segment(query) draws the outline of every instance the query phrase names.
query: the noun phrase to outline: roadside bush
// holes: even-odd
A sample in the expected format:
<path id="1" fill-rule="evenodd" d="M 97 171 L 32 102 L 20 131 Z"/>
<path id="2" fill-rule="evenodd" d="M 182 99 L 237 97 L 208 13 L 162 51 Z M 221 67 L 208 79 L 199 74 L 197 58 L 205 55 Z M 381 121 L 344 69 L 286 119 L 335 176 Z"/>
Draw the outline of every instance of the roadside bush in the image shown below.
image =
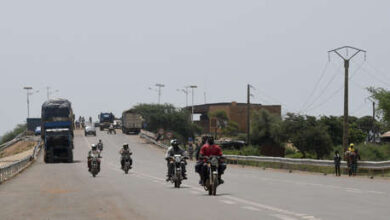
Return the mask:
<path id="1" fill-rule="evenodd" d="M 13 130 L 6 133 L 5 133 L 0 142 L 0 144 L 6 143 L 7 142 L 13 139 L 18 135 L 26 130 L 26 124 L 18 124 Z"/>

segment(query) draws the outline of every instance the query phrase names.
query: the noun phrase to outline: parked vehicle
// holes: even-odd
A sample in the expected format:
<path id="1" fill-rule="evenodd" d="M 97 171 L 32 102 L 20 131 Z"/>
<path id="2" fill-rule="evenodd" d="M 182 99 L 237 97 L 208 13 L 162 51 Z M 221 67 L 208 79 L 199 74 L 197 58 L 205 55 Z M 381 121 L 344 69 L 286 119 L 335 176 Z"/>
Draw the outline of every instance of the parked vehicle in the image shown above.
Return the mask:
<path id="1" fill-rule="evenodd" d="M 90 135 L 96 136 L 96 131 L 95 127 L 89 125 L 87 126 L 86 126 L 84 130 L 85 132 L 85 136 Z"/>
<path id="2" fill-rule="evenodd" d="M 46 129 L 44 139 L 44 163 L 51 163 L 57 161 L 65 161 L 70 163 L 73 162 L 73 147 L 74 149 L 73 140 L 73 136 L 69 128 L 59 128 L 55 129 Z"/>
<path id="3" fill-rule="evenodd" d="M 115 118 L 113 114 L 111 113 L 100 113 L 99 116 L 99 126 L 101 131 L 105 129 L 109 128 L 109 126 L 113 123 Z"/>
<path id="4" fill-rule="evenodd" d="M 181 155 L 177 154 L 170 158 L 169 163 L 172 163 L 173 165 L 173 172 L 174 172 L 171 178 L 171 182 L 173 183 L 175 188 L 180 188 L 183 178 L 182 169 L 182 164 L 185 163 L 185 157 L 184 157 Z"/>
<path id="5" fill-rule="evenodd" d="M 143 120 L 141 116 L 130 109 L 131 110 L 124 111 L 122 114 L 122 132 L 125 134 L 127 134 L 131 132 L 137 134 L 141 131 L 143 122 Z"/>

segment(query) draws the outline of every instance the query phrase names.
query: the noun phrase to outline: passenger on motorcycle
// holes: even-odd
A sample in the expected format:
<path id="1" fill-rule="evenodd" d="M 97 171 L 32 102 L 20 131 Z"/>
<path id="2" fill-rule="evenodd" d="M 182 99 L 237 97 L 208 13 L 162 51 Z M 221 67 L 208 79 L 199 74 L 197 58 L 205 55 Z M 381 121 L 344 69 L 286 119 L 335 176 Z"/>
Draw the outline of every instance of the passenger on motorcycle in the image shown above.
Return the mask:
<path id="1" fill-rule="evenodd" d="M 200 144 L 197 144 L 195 151 L 195 157 L 197 161 L 195 166 L 195 170 L 199 175 L 200 177 L 199 184 L 202 184 L 202 177 L 201 168 L 204 162 L 200 158 L 200 150 L 207 142 L 208 136 L 202 136 L 202 140 Z"/>
<path id="2" fill-rule="evenodd" d="M 119 153 L 120 153 L 121 157 L 121 167 L 123 170 L 125 162 L 125 158 L 128 156 L 130 159 L 130 170 L 132 166 L 132 158 L 130 156 L 132 155 L 132 151 L 130 149 L 128 144 L 126 143 L 124 143 L 122 148 Z"/>
<path id="3" fill-rule="evenodd" d="M 99 141 L 97 145 L 99 150 L 103 149 L 103 144 L 101 139 L 99 139 Z"/>
<path id="4" fill-rule="evenodd" d="M 91 149 L 88 153 L 88 158 L 87 156 L 88 162 L 88 170 L 91 171 L 91 160 L 93 157 L 97 157 L 98 158 L 97 162 L 98 160 L 98 169 L 100 172 L 100 160 L 101 156 L 100 155 L 100 151 L 98 150 L 96 145 L 94 144 L 91 145 Z"/>
<path id="5" fill-rule="evenodd" d="M 223 156 L 222 150 L 220 146 L 214 143 L 214 139 L 211 135 L 207 140 L 207 144 L 203 145 L 203 146 L 200 151 L 200 158 L 201 160 L 203 156 L 211 157 L 209 156 Z M 203 163 L 198 163 L 196 169 L 197 172 L 201 173 L 201 183 L 203 184 L 207 174 L 207 167 L 205 163 L 204 164 L 205 160 L 203 160 Z M 219 162 L 218 171 L 219 176 L 218 176 L 220 185 L 221 184 L 225 183 L 224 182 L 221 177 L 224 172 L 226 168 L 226 163 L 220 160 Z"/>
<path id="6" fill-rule="evenodd" d="M 185 160 L 187 157 L 187 153 L 179 147 L 179 145 L 178 141 L 174 139 L 175 140 L 171 140 L 171 145 L 168 149 L 166 153 L 165 158 L 167 161 L 168 172 L 166 181 L 170 181 L 174 171 L 174 165 L 169 161 L 171 157 L 172 157 L 175 155 L 180 155 L 184 157 Z M 182 171 L 183 179 L 187 179 L 186 173 L 186 169 L 185 167 L 186 163 L 183 163 L 182 166 Z"/>

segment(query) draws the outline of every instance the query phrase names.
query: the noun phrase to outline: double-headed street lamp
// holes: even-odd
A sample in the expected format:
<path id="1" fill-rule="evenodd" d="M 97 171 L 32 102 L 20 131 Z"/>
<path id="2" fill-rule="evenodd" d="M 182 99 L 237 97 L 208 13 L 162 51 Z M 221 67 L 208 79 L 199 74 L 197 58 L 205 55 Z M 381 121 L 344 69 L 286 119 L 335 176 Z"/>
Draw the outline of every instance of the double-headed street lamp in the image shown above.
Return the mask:
<path id="1" fill-rule="evenodd" d="M 186 86 L 185 89 L 177 89 L 178 92 L 183 92 L 186 96 L 186 107 L 188 107 L 188 97 L 189 91 L 188 90 L 189 86 Z"/>

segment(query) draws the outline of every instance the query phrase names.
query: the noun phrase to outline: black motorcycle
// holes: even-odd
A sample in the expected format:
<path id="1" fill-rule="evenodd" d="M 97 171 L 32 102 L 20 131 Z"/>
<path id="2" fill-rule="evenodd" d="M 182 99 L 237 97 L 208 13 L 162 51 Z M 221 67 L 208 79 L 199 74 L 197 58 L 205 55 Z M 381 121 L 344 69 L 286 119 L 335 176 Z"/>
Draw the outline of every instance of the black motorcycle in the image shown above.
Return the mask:
<path id="1" fill-rule="evenodd" d="M 207 160 L 206 161 L 207 173 L 205 175 L 204 185 L 204 189 L 207 191 L 209 195 L 216 195 L 218 185 L 220 184 L 219 181 L 219 168 L 218 170 L 220 161 L 224 157 L 216 156 L 211 156 L 209 157 L 202 157 Z"/>
<path id="2" fill-rule="evenodd" d="M 126 155 L 123 157 L 124 163 L 122 170 L 123 169 L 126 175 L 127 173 L 128 175 L 128 172 L 131 168 L 131 157 L 130 155 Z"/>
<path id="3" fill-rule="evenodd" d="M 185 165 L 185 160 L 188 158 L 181 155 L 175 155 L 169 158 L 169 162 L 172 166 L 173 164 L 173 173 L 170 180 L 174 185 L 175 188 L 180 188 L 183 178 L 182 166 Z"/>

